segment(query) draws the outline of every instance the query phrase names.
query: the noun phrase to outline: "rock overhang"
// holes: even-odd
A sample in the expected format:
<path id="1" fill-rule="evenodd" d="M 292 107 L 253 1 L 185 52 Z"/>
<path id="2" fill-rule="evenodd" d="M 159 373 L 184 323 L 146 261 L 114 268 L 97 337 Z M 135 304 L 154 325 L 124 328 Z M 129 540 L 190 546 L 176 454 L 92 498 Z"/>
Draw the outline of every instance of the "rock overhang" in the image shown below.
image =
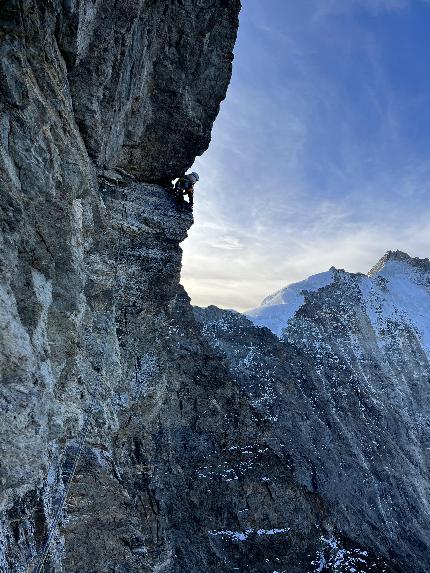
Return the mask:
<path id="1" fill-rule="evenodd" d="M 240 5 L 240 0 L 215 0 L 208 5 L 198 0 L 185 0 L 181 2 L 117 2 L 107 0 L 102 3 L 63 3 L 58 13 L 56 31 L 58 44 L 67 64 L 67 72 L 76 120 L 89 154 L 99 169 L 121 167 L 142 181 L 157 182 L 172 179 L 183 174 L 210 144 L 211 130 L 230 81 Z"/>

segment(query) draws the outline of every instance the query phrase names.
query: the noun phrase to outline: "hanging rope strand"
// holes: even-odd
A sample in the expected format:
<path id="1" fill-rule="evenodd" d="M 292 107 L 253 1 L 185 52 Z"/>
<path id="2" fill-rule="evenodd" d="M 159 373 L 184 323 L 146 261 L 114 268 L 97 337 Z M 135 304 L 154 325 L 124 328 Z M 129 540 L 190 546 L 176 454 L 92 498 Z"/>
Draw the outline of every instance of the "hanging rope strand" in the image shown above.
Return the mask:
<path id="1" fill-rule="evenodd" d="M 49 526 L 48 535 L 39 557 L 39 561 L 33 569 L 33 573 L 41 573 L 45 561 L 47 556 L 63 511 L 79 461 L 86 438 L 90 424 L 90 418 L 94 410 L 94 404 L 93 402 L 92 407 L 88 413 L 85 421 L 79 436 L 77 452 L 75 456 L 70 474 L 61 497 L 59 505 Z"/>

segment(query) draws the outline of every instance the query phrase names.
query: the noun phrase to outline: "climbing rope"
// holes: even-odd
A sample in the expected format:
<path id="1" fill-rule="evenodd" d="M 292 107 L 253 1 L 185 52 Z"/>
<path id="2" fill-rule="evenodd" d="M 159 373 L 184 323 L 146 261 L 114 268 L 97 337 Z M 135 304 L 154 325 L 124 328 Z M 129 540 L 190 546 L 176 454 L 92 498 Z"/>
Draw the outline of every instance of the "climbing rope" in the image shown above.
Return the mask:
<path id="1" fill-rule="evenodd" d="M 50 524 L 48 531 L 48 535 L 42 549 L 37 563 L 31 573 L 41 573 L 57 528 L 59 522 L 61 518 L 62 514 L 70 489 L 81 455 L 90 424 L 90 420 L 95 408 L 95 401 L 94 401 L 88 413 L 85 421 L 80 433 L 77 446 L 77 451 L 73 462 L 72 469 L 66 483 L 57 509 Z"/>
<path id="2" fill-rule="evenodd" d="M 50 523 L 46 540 L 41 550 L 36 564 L 32 570 L 32 573 L 42 573 L 44 566 L 47 557 L 66 503 L 68 496 L 76 471 L 86 439 L 90 424 L 90 420 L 96 408 L 96 399 L 94 397 L 89 408 L 77 442 L 77 451 L 73 462 L 72 469 L 64 487 L 64 490 L 58 506 Z M 120 254 L 120 248 L 123 240 L 124 228 L 122 223 L 120 232 L 117 251 L 114 264 L 115 271 L 113 293 L 118 285 L 118 261 Z M 122 196 L 123 203 L 121 217 L 123 223 L 127 215 L 127 209 L 126 204 L 127 198 L 123 189 Z M 96 397 L 100 388 L 102 376 L 100 376 L 97 383 L 94 396 Z M 106 311 L 108 306 L 107 302 Z"/>

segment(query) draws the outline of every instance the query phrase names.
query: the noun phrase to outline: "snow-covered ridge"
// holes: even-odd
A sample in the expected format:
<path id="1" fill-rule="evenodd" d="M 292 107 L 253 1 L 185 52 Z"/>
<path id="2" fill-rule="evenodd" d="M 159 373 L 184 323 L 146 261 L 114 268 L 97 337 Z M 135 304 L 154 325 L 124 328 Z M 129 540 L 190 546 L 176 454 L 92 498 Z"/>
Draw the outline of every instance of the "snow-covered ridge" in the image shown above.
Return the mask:
<path id="1" fill-rule="evenodd" d="M 430 358 L 430 265 L 428 259 L 413 259 L 398 251 L 388 253 L 369 273 L 360 283 L 360 289 L 367 313 L 380 345 L 384 345 L 384 334 L 388 324 L 394 324 L 401 328 L 408 327 L 414 332 L 426 353 Z"/>
<path id="2" fill-rule="evenodd" d="M 383 334 L 387 329 L 387 324 L 394 324 L 411 329 L 417 337 L 426 353 L 430 356 L 430 263 L 428 259 L 413 258 L 400 251 L 388 251 L 367 275 L 347 273 L 332 268 L 327 272 L 312 276 L 308 279 L 291 285 L 264 299 L 260 307 L 248 311 L 246 315 L 255 325 L 267 327 L 278 336 L 282 336 L 290 321 L 305 303 L 304 293 L 314 293 L 336 282 L 336 273 L 349 277 L 347 284 L 359 289 L 362 305 L 381 345 L 385 344 Z"/>
<path id="3" fill-rule="evenodd" d="M 406 253 L 398 250 L 394 251 L 389 251 L 372 267 L 367 276 L 374 276 L 378 274 L 385 268 L 393 268 L 392 263 L 402 263 L 428 274 L 430 273 L 430 262 L 428 258 L 421 259 L 417 257 L 413 258 Z"/>
<path id="4" fill-rule="evenodd" d="M 264 326 L 268 328 L 278 336 L 280 337 L 289 320 L 305 302 L 304 291 L 316 291 L 332 283 L 334 274 L 337 271 L 333 268 L 328 271 L 314 275 L 302 281 L 290 285 L 265 298 L 262 302 L 260 307 L 248 310 L 245 314 L 256 326 Z"/>

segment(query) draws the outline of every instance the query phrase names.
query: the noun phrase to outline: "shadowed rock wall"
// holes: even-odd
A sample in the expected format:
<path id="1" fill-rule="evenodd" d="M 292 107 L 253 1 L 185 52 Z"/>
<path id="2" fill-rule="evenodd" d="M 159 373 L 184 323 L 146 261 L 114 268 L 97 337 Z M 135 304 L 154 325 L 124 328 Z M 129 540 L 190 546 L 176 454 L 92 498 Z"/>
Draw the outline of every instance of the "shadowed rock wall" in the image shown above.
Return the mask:
<path id="1" fill-rule="evenodd" d="M 117 2 L 113 0 L 90 2 L 64 2 L 56 28 L 56 38 L 67 65 L 76 120 L 90 155 L 98 167 L 118 166 L 146 181 L 159 181 L 180 176 L 209 145 L 212 124 L 218 112 L 220 101 L 224 98 L 231 74 L 232 52 L 238 24 L 239 0 L 172 0 L 168 1 L 138 0 Z"/>
<path id="2" fill-rule="evenodd" d="M 345 536 L 385 559 L 385 565 L 379 564 L 378 570 L 391 570 L 395 562 L 401 571 L 426 573 L 430 566 L 429 530 L 430 500 L 427 447 L 430 429 L 428 384 L 430 373 L 427 337 L 410 323 L 427 310 L 430 300 L 430 265 L 428 260 L 412 259 L 406 255 L 391 252 L 372 272 L 385 265 L 385 273 L 371 278 L 332 269 L 332 281 L 324 287 L 302 291 L 303 300 L 286 324 L 280 340 L 266 328 L 257 328 L 243 316 L 212 307 L 195 310 L 205 336 L 216 353 L 228 363 L 230 372 L 256 410 L 264 414 L 272 427 L 272 444 L 278 443 L 291 461 L 294 480 L 320 496 L 324 500 L 328 521 L 334 525 L 334 533 L 327 538 L 327 548 L 340 554 L 338 535 Z M 413 295 L 419 295 L 418 316 L 412 316 L 393 301 L 405 301 L 415 313 Z M 348 564 L 360 571 L 372 570 L 372 561 L 360 556 L 361 562 Z M 348 571 L 347 559 L 339 558 L 339 570 Z"/>

